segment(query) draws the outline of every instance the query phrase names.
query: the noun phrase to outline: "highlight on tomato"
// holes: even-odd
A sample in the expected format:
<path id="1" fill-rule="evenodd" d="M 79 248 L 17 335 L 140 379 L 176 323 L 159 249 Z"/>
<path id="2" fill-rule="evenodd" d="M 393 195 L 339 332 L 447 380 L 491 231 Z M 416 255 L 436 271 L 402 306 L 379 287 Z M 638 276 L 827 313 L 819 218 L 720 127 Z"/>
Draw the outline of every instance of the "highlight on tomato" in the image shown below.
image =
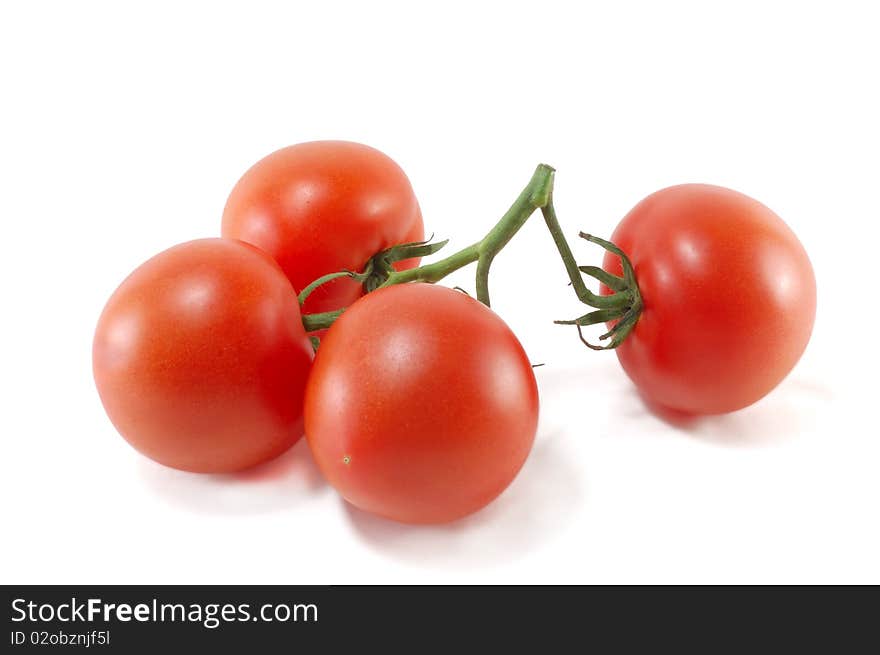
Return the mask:
<path id="1" fill-rule="evenodd" d="M 371 257 L 396 245 L 423 241 L 424 231 L 420 208 L 407 175 L 390 157 L 371 147 L 347 141 L 313 141 L 283 148 L 265 157 L 250 168 L 237 183 L 228 198 L 222 217 L 222 236 L 252 243 L 270 254 L 280 265 L 296 290 L 301 291 L 310 283 L 325 275 L 345 270 L 361 270 Z M 337 279 L 313 292 L 303 306 L 304 313 L 315 313 L 336 310 L 349 305 L 363 294 L 363 286 L 350 279 Z M 404 270 L 418 265 L 418 258 L 394 263 L 395 270 Z"/>
<path id="2" fill-rule="evenodd" d="M 223 239 L 202 239 L 177 245 L 148 260 L 127 277 L 109 299 L 98 321 L 93 344 L 93 372 L 100 398 L 112 422 L 124 438 L 141 453 L 166 466 L 193 472 L 214 473 L 235 471 L 256 465 L 283 453 L 302 436 L 304 391 L 314 352 L 303 327 L 295 291 L 278 265 L 264 252 L 246 243 Z"/>
<path id="3" fill-rule="evenodd" d="M 310 450 L 326 478 L 350 504 L 368 512 L 405 523 L 441 523 L 458 519 L 487 505 L 511 483 L 528 455 L 535 436 L 538 417 L 538 391 L 530 362 L 513 332 L 494 312 L 473 298 L 450 288 L 421 283 L 411 283 L 379 289 L 360 299 L 334 323 L 321 343 L 306 390 L 305 427 Z"/>

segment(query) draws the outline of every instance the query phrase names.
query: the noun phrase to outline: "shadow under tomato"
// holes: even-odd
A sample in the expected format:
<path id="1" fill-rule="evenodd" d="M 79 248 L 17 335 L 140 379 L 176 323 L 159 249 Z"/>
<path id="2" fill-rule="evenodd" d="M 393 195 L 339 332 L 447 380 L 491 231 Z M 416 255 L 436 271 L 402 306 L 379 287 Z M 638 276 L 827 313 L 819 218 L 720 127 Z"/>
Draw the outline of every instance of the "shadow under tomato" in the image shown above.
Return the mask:
<path id="1" fill-rule="evenodd" d="M 241 472 L 229 474 L 201 474 L 184 472 L 165 467 L 145 458 L 140 458 L 139 473 L 148 485 L 168 503 L 200 513 L 231 514 L 256 514 L 288 509 L 306 497 L 328 488 L 313 460 L 305 439 L 301 439 L 289 450 L 273 460 Z"/>
<path id="2" fill-rule="evenodd" d="M 630 408 L 629 415 L 638 420 L 659 420 L 681 433 L 705 443 L 726 447 L 744 448 L 773 446 L 795 438 L 809 430 L 817 419 L 820 406 L 832 400 L 834 395 L 828 389 L 787 379 L 766 397 L 751 406 L 727 414 L 706 416 L 695 416 L 660 406 L 646 398 L 633 388 L 628 402 L 637 403 L 642 410 Z"/>
<path id="3" fill-rule="evenodd" d="M 685 431 L 699 428 L 699 425 L 705 418 L 658 404 L 654 402 L 635 389 L 631 389 L 630 392 L 634 392 L 647 411 L 655 417 L 672 427 Z"/>
<path id="4" fill-rule="evenodd" d="M 566 418 L 566 423 L 559 423 L 555 428 L 568 432 L 573 416 L 583 416 L 583 425 L 606 434 L 679 434 L 706 444 L 734 448 L 758 448 L 778 445 L 811 430 L 821 414 L 823 407 L 836 401 L 836 395 L 828 385 L 798 377 L 796 372 L 763 399 L 751 406 L 729 414 L 697 417 L 656 405 L 642 396 L 616 361 L 616 357 L 586 352 L 584 357 L 572 363 L 557 364 L 552 361 L 536 370 L 542 399 L 542 414 Z"/>
<path id="5" fill-rule="evenodd" d="M 358 535 L 371 547 L 394 559 L 409 560 L 431 565 L 464 568 L 482 568 L 516 559 L 559 536 L 566 528 L 582 501 L 581 475 L 561 452 L 556 435 L 539 436 L 533 450 L 520 473 L 508 489 L 485 508 L 472 515 L 444 525 L 428 526 L 401 524 L 369 514 L 341 500 Z"/>

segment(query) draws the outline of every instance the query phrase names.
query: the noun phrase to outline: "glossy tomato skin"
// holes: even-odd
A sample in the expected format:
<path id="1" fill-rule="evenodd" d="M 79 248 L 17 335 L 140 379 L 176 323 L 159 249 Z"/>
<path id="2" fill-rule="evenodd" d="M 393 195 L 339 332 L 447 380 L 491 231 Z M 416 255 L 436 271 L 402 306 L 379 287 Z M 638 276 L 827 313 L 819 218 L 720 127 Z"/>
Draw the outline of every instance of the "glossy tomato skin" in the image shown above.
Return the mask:
<path id="1" fill-rule="evenodd" d="M 222 233 L 225 237 L 240 239 L 258 246 L 277 260 L 297 291 L 325 274 L 346 270 L 361 270 L 368 259 L 380 251 L 397 244 L 420 241 L 425 237 L 421 212 L 408 178 L 395 162 L 380 151 L 365 145 L 343 141 L 315 141 L 282 148 L 262 159 L 244 174 L 230 194 L 223 214 Z M 352 280 L 340 279 L 322 286 L 309 297 L 303 309 L 308 314 L 346 307 L 363 294 L 361 286 Z M 414 259 L 399 263 L 399 270 L 415 266 L 419 261 Z"/>
<path id="2" fill-rule="evenodd" d="M 331 327 L 320 346 L 306 394 L 306 434 L 315 460 L 331 484 L 353 505 L 380 516 L 407 523 L 443 523 L 459 518 L 484 507 L 508 486 L 522 466 L 533 444 L 538 418 L 538 392 L 530 362 L 514 334 L 496 314 L 472 298 L 448 288 L 424 284 L 408 284 L 377 290 L 358 301 Z"/>
<path id="3" fill-rule="evenodd" d="M 645 306 L 634 331 L 616 351 L 622 366 L 648 402 L 686 414 L 720 414 L 744 408 L 765 396 L 791 371 L 805 349 L 813 327 L 816 305 L 816 284 L 810 260 L 796 236 L 773 211 L 752 198 L 726 188 L 701 184 L 686 184 L 663 189 L 645 198 L 620 222 L 611 239 L 630 257 Z M 620 275 L 620 258 L 606 253 L 604 269 Z"/>
<path id="4" fill-rule="evenodd" d="M 243 242 L 223 239 L 204 239 L 176 245 L 147 261 L 126 278 L 109 299 L 100 317 L 93 342 L 93 373 L 103 405 L 119 433 L 141 453 L 169 467 L 195 472 L 216 473 L 239 470 L 264 462 L 284 452 L 301 437 L 304 387 L 314 354 L 302 325 L 295 292 L 277 264 L 267 254 Z"/>

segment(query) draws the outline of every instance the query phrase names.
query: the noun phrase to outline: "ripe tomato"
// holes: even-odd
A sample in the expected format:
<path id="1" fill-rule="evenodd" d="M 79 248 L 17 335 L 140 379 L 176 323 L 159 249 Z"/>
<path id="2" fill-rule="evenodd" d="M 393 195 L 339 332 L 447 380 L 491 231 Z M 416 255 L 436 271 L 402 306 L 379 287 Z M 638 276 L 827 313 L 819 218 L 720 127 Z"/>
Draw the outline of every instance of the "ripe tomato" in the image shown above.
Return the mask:
<path id="1" fill-rule="evenodd" d="M 616 350 L 621 364 L 646 399 L 663 407 L 691 414 L 715 414 L 733 411 L 754 403 L 776 387 L 797 363 L 809 340 L 815 316 L 816 289 L 813 271 L 805 250 L 789 227 L 770 209 L 750 197 L 722 187 L 690 183 L 661 190 L 641 201 L 619 224 L 611 240 L 630 257 L 645 306 L 634 330 Z M 620 258 L 607 252 L 604 269 L 619 276 L 622 271 Z"/>
<path id="2" fill-rule="evenodd" d="M 354 304 L 330 329 L 320 347 L 306 391 L 306 435 L 317 464 L 334 487 L 353 505 L 384 517 L 407 523 L 436 523 L 454 520 L 484 507 L 510 484 L 526 459 L 534 439 L 538 415 L 538 390 L 529 360 L 513 333 L 497 315 L 474 299 L 448 288 L 419 283 L 388 287 L 369 294 Z"/>
<path id="3" fill-rule="evenodd" d="M 342 141 L 316 141 L 286 147 L 267 156 L 246 172 L 231 192 L 223 214 L 222 235 L 254 244 L 274 257 L 298 291 L 325 274 L 346 270 L 361 270 L 368 259 L 380 251 L 401 243 L 421 241 L 424 237 L 421 212 L 409 181 L 399 166 L 383 153 L 365 145 Z M 362 294 L 361 285 L 349 279 L 340 279 L 324 285 L 309 296 L 302 310 L 307 313 L 328 311 L 349 305 Z M 417 258 L 398 263 L 400 270 L 419 264 Z"/>
<path id="4" fill-rule="evenodd" d="M 112 422 L 128 442 L 143 454 L 167 466 L 190 471 L 212 473 L 239 470 L 273 458 L 289 448 L 302 434 L 302 399 L 314 352 L 303 328 L 295 292 L 277 264 L 267 254 L 238 240 L 204 239 L 177 245 L 148 260 L 125 279 L 109 300 L 99 320 L 93 344 L 93 371 L 100 397 Z"/>

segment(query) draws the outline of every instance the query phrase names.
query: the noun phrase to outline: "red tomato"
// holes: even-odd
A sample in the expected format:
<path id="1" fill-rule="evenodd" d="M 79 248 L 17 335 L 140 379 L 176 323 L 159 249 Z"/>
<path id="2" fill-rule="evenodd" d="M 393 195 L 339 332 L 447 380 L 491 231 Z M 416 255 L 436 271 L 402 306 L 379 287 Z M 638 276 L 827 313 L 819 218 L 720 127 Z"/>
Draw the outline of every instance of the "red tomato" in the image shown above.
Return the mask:
<path id="1" fill-rule="evenodd" d="M 688 183 L 664 189 L 645 198 L 619 224 L 611 240 L 630 257 L 645 306 L 635 329 L 616 350 L 621 364 L 646 399 L 662 407 L 690 414 L 719 414 L 746 407 L 766 395 L 791 371 L 806 347 L 813 326 L 816 303 L 815 277 L 807 254 L 793 232 L 774 212 L 754 199 L 722 187 Z M 603 266 L 610 272 L 621 275 L 620 258 L 607 252 Z"/>
<path id="2" fill-rule="evenodd" d="M 306 434 L 317 464 L 333 486 L 353 505 L 384 517 L 407 523 L 436 523 L 454 520 L 484 507 L 509 485 L 526 459 L 534 439 L 538 416 L 538 393 L 531 365 L 515 335 L 494 312 L 465 294 L 443 287 L 424 284 L 408 284 L 380 289 L 357 301 L 329 330 L 320 347 L 306 391 Z"/>
<path id="3" fill-rule="evenodd" d="M 268 255 L 245 243 L 222 239 L 203 239 L 177 245 L 148 260 L 125 279 L 109 300 L 99 320 L 93 344 L 93 371 L 100 397 L 111 420 L 127 441 L 143 454 L 167 466 L 190 471 L 215 473 L 240 470 L 273 458 L 288 449 L 302 434 L 303 392 L 314 353 L 303 328 L 295 292 L 279 267 Z"/>
<path id="4" fill-rule="evenodd" d="M 287 147 L 270 154 L 247 171 L 232 190 L 223 214 L 222 233 L 225 237 L 240 239 L 258 246 L 277 260 L 298 292 L 324 274 L 347 270 L 361 270 L 371 256 L 394 245 L 422 240 L 424 236 L 421 212 L 409 181 L 399 166 L 380 151 L 364 145 L 342 141 L 316 141 Z M 348 306 L 362 294 L 361 286 L 350 279 L 340 279 L 322 286 L 309 296 L 302 311 L 316 313 Z M 398 270 L 418 265 L 417 258 L 398 263 Z"/>

